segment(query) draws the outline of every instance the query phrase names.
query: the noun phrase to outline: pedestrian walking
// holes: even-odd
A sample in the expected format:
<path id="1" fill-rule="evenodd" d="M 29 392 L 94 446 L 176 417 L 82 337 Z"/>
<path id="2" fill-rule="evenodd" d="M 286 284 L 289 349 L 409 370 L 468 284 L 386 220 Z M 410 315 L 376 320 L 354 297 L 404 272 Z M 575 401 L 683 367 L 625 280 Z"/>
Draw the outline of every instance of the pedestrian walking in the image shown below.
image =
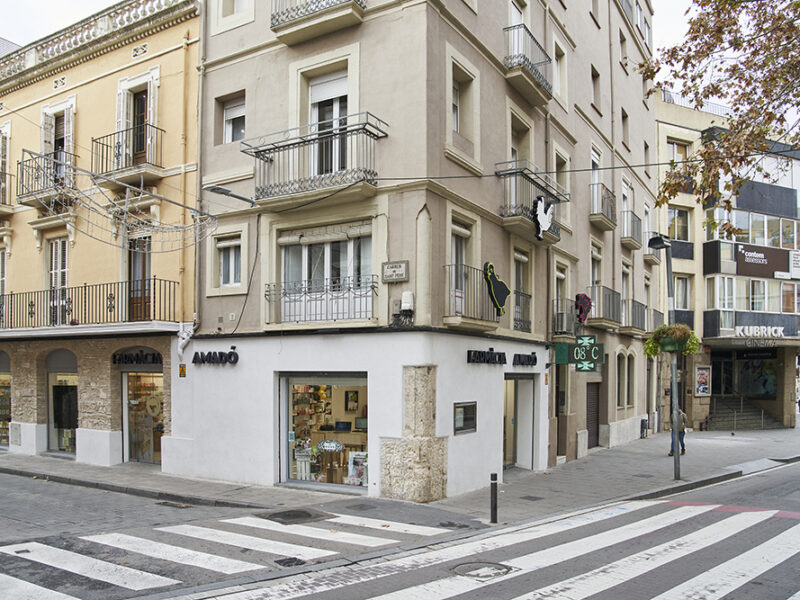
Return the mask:
<path id="1" fill-rule="evenodd" d="M 679 442 L 681 449 L 681 455 L 685 455 L 685 432 L 687 421 L 687 417 L 685 413 L 679 408 L 678 412 L 679 436 Z M 674 438 L 670 437 L 673 439 L 673 443 L 671 444 L 671 448 L 668 454 L 670 456 L 674 456 Z"/>

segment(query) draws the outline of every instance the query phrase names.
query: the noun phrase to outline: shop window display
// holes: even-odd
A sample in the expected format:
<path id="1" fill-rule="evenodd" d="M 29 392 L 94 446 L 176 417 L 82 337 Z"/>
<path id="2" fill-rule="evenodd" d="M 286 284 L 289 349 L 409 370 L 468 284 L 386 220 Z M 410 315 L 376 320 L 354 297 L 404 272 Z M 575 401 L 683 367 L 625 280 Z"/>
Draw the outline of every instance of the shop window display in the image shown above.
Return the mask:
<path id="1" fill-rule="evenodd" d="M 11 420 L 11 379 L 10 374 L 0 374 L 0 445 L 5 446 L 9 445 L 9 424 Z"/>
<path id="2" fill-rule="evenodd" d="M 292 381 L 289 386 L 291 423 L 290 444 L 292 460 L 289 477 L 293 480 L 366 487 L 368 454 L 367 449 L 368 427 L 367 394 L 366 379 L 360 385 L 327 383 L 310 385 Z"/>
<path id="3" fill-rule="evenodd" d="M 129 460 L 156 463 L 161 463 L 161 438 L 164 430 L 163 411 L 163 375 L 146 373 L 128 373 L 128 394 Z"/>

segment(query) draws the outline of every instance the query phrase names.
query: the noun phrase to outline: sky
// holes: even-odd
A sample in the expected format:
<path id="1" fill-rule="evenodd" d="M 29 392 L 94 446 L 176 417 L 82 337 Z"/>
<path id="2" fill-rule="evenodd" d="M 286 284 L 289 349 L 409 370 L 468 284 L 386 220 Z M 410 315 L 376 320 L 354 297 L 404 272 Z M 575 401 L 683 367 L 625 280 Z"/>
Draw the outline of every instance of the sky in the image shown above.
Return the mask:
<path id="1" fill-rule="evenodd" d="M 0 36 L 21 45 L 25 45 L 52 33 L 116 3 L 116 0 L 0 0 L 0 8 L 5 9 L 0 12 L 4 17 L 0 22 Z M 678 42 L 684 34 L 686 21 L 684 13 L 691 0 L 651 0 L 655 13 L 653 28 L 655 47 L 658 48 Z M 582 2 L 586 0 L 569 0 L 570 4 Z"/>

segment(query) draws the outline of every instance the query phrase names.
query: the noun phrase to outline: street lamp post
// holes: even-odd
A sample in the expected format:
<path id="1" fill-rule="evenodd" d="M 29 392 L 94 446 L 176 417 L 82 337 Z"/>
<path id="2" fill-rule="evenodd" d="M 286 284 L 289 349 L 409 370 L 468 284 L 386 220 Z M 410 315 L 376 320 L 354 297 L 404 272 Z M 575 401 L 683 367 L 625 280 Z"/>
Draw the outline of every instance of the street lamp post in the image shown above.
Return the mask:
<path id="1" fill-rule="evenodd" d="M 216 185 L 208 185 L 201 188 L 205 191 L 218 194 L 229 197 L 249 203 L 251 207 L 255 207 L 257 205 L 253 199 L 233 192 L 229 189 L 225 187 Z"/>
<path id="2" fill-rule="evenodd" d="M 680 480 L 679 422 L 679 412 L 677 392 L 677 351 L 670 352 L 671 360 L 671 403 L 672 425 L 672 444 L 674 463 L 674 480 Z M 667 284 L 668 308 L 668 324 L 675 325 L 675 314 L 674 285 L 672 271 L 672 261 L 671 244 L 668 238 L 660 234 L 653 234 L 648 243 L 648 247 L 655 249 L 664 249 L 666 254 Z"/>

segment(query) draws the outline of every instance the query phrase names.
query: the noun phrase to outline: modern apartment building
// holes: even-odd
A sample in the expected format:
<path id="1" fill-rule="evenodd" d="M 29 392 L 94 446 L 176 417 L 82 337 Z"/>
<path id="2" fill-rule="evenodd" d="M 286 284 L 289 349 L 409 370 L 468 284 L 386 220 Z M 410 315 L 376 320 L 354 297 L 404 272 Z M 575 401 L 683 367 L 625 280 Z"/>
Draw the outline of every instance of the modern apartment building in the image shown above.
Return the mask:
<path id="1" fill-rule="evenodd" d="M 800 334 L 797 327 L 800 308 L 800 246 L 798 242 L 798 189 L 800 185 L 800 155 L 779 143 L 771 143 L 771 150 L 758 160 L 764 172 L 753 171 L 736 195 L 730 198 L 734 211 L 697 204 L 689 186 L 671 202 L 666 213 L 660 209 L 659 231 L 670 237 L 673 261 L 676 320 L 692 327 L 702 342 L 700 353 L 688 357 L 680 356 L 678 394 L 680 404 L 695 427 L 724 429 L 796 426 L 795 382 Z M 699 144 L 712 141 L 724 124 L 725 107 L 710 104 L 698 111 L 677 95 L 665 91 L 656 102 L 660 169 L 663 176 L 669 161 L 686 159 Z M 707 223 L 731 223 L 740 232 L 729 238 Z M 670 398 L 666 394 L 661 401 L 664 412 L 669 410 Z M 661 388 L 670 389 L 666 378 Z M 669 369 L 661 370 L 668 380 Z"/>
<path id="2" fill-rule="evenodd" d="M 656 409 L 654 365 L 643 355 L 642 339 L 656 318 L 658 255 L 645 249 L 656 178 L 653 106 L 633 65 L 650 55 L 652 10 L 645 0 L 533 1 L 422 0 L 254 1 L 208 0 L 202 30 L 199 133 L 202 209 L 218 217 L 219 227 L 198 249 L 198 327 L 172 380 L 172 428 L 162 439 L 164 472 L 263 484 L 288 483 L 346 486 L 372 495 L 426 501 L 482 487 L 506 465 L 537 470 L 582 456 L 593 446 L 612 446 L 639 437 L 642 420 Z M 556 365 L 555 343 L 576 343 L 577 335 L 595 336 L 603 355 L 586 373 L 569 364 Z"/>
<path id="3" fill-rule="evenodd" d="M 13 453 L 50 453 L 105 466 L 130 460 L 161 462 L 161 435 L 169 434 L 172 358 L 182 323 L 193 321 L 194 252 L 192 234 L 196 191 L 197 56 L 199 19 L 196 4 L 187 0 L 128 0 L 0 57 L 0 370 L 0 445 Z"/>

